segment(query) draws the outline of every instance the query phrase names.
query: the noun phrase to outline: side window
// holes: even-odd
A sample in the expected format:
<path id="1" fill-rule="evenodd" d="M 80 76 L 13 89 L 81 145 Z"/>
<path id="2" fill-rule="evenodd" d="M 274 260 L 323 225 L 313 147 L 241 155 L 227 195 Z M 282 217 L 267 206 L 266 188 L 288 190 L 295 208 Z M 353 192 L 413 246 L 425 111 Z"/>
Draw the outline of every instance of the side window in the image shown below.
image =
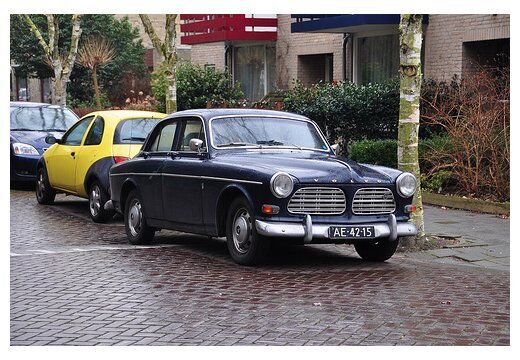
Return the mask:
<path id="1" fill-rule="evenodd" d="M 180 140 L 181 138 L 179 150 L 182 151 L 191 151 L 189 145 L 191 139 L 199 139 L 203 141 L 203 148 L 206 146 L 205 141 L 204 128 L 201 120 L 187 120 L 182 134 Z"/>
<path id="2" fill-rule="evenodd" d="M 147 151 L 154 152 L 167 152 L 172 150 L 173 143 L 176 131 L 177 125 L 177 121 L 164 125 L 157 134 L 151 145 Z"/>
<path id="3" fill-rule="evenodd" d="M 102 117 L 98 116 L 90 128 L 89 132 L 88 132 L 85 140 L 84 145 L 98 145 L 101 143 L 103 135 L 104 127 L 104 121 Z"/>
<path id="4" fill-rule="evenodd" d="M 72 127 L 63 137 L 61 143 L 67 145 L 80 145 L 84 135 L 90 123 L 94 118 L 94 116 L 90 116 L 81 120 Z"/>

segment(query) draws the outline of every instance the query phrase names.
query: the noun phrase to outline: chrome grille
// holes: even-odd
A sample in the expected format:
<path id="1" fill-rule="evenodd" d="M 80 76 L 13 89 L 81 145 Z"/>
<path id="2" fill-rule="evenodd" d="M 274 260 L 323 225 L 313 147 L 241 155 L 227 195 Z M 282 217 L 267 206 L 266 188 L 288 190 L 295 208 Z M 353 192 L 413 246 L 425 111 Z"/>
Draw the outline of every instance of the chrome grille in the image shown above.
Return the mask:
<path id="1" fill-rule="evenodd" d="M 392 191 L 387 188 L 361 188 L 355 194 L 352 203 L 352 210 L 354 214 L 361 215 L 368 215 L 389 214 L 394 212 L 396 207 L 394 197 Z"/>
<path id="2" fill-rule="evenodd" d="M 305 187 L 296 191 L 291 198 L 288 204 L 288 212 L 295 214 L 334 215 L 342 214 L 346 208 L 346 198 L 344 193 L 340 188 L 318 187 Z"/>

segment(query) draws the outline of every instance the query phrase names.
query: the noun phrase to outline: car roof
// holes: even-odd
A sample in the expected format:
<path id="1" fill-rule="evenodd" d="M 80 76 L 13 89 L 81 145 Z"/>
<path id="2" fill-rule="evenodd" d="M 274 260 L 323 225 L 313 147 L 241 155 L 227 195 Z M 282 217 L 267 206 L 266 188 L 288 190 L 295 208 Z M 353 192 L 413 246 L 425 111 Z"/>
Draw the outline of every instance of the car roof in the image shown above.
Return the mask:
<path id="1" fill-rule="evenodd" d="M 158 118 L 162 118 L 166 116 L 166 114 L 158 112 L 145 111 L 133 110 L 105 110 L 101 111 L 95 111 L 87 114 L 84 116 L 97 115 L 102 117 L 106 120 L 111 120 L 118 121 L 129 118 L 144 117 Z"/>
<path id="2" fill-rule="evenodd" d="M 49 104 L 49 103 L 28 102 L 21 101 L 11 101 L 10 104 L 10 106 L 22 107 L 62 107 L 67 108 L 66 106 Z"/>
<path id="3" fill-rule="evenodd" d="M 174 117 L 183 116 L 192 116 L 194 115 L 203 117 L 206 120 L 216 117 L 225 116 L 238 116 L 243 115 L 270 116 L 289 117 L 308 120 L 308 118 L 304 116 L 293 113 L 281 111 L 267 110 L 262 109 L 242 108 L 214 108 L 212 109 L 196 109 L 181 111 L 170 114 L 170 116 Z"/>

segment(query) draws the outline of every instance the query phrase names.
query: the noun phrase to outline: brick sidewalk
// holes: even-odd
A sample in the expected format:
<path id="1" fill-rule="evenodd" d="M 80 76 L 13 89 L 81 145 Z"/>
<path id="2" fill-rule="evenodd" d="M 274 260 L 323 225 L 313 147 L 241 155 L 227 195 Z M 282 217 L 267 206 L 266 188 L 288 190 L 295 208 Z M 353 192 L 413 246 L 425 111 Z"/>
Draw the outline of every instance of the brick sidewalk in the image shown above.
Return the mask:
<path id="1" fill-rule="evenodd" d="M 51 207 L 37 206 L 32 192 L 11 191 L 11 345 L 73 344 L 78 345 L 144 344 L 163 345 L 229 345 L 233 344 L 280 345 L 352 345 L 357 344 L 376 345 L 509 345 L 509 272 L 423 262 L 399 254 L 384 264 L 363 263 L 347 246 L 280 247 L 266 266 L 256 268 L 236 266 L 230 259 L 223 241 L 169 232 L 161 233 L 156 244 L 148 247 L 134 247 L 127 244 L 123 229 L 119 224 L 97 225 L 81 217 L 70 215 L 64 203 Z M 86 203 L 80 202 L 77 207 L 87 212 Z"/>

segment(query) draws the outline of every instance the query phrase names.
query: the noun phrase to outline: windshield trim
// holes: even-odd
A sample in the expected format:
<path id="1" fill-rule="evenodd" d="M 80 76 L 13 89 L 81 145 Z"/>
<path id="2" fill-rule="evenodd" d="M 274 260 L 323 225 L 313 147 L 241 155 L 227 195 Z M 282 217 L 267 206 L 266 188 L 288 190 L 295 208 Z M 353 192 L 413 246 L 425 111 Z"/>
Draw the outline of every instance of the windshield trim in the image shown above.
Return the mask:
<path id="1" fill-rule="evenodd" d="M 260 150 L 273 149 L 297 149 L 330 153 L 331 149 L 329 144 L 321 130 L 314 121 L 310 120 L 311 119 L 297 117 L 286 115 L 248 114 L 236 114 L 232 115 L 226 115 L 216 116 L 209 119 L 208 128 L 209 126 L 209 134 L 211 147 L 217 150 L 240 149 L 256 149 Z M 229 118 L 236 118 L 239 117 L 256 117 L 273 118 L 293 120 L 305 122 L 312 124 L 323 141 L 327 147 L 327 150 L 316 148 L 301 147 L 297 148 L 293 146 L 284 145 L 276 146 L 262 146 L 262 147 L 250 145 L 242 146 L 232 146 L 220 147 L 215 145 L 213 140 L 213 136 L 212 121 L 216 119 Z"/>

